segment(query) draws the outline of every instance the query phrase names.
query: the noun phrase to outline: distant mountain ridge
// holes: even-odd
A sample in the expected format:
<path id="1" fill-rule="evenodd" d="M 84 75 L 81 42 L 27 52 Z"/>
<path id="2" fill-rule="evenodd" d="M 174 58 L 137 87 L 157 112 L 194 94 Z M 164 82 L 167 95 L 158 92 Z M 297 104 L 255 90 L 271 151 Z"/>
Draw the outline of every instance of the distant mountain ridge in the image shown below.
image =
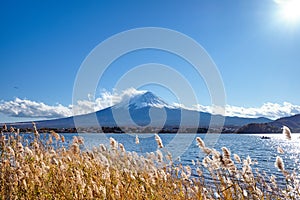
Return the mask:
<path id="1" fill-rule="evenodd" d="M 143 93 L 140 93 L 122 101 L 115 105 L 96 112 L 77 116 L 58 119 L 38 121 L 36 123 L 39 128 L 68 128 L 83 127 L 98 127 L 99 125 L 103 127 L 112 127 L 119 126 L 129 127 L 138 125 L 139 126 L 143 126 L 184 127 L 198 126 L 199 127 L 208 127 L 210 124 L 212 116 L 215 119 L 213 124 L 210 125 L 217 127 L 223 125 L 221 122 L 224 117 L 220 115 L 213 115 L 209 113 L 184 109 L 169 105 L 163 100 L 150 92 Z M 225 117 L 225 127 L 239 127 L 251 123 L 267 123 L 273 121 L 264 117 L 258 118 Z M 31 123 L 24 122 L 22 123 L 12 123 L 11 125 L 24 128 L 27 127 L 31 127 Z"/>
<path id="2" fill-rule="evenodd" d="M 280 133 L 282 132 L 281 128 L 284 126 L 288 126 L 291 130 L 292 132 L 296 132 L 299 133 L 300 131 L 300 114 L 297 114 L 292 116 L 286 117 L 284 117 L 268 123 L 253 123 L 246 125 L 242 127 L 237 130 L 238 133 Z"/>

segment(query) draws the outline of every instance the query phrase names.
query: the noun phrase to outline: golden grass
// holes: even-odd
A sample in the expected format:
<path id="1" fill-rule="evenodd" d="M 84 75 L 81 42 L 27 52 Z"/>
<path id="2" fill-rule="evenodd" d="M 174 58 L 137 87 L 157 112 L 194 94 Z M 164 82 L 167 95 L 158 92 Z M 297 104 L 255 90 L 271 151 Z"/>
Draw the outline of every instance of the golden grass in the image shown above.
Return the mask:
<path id="1" fill-rule="evenodd" d="M 50 132 L 48 141 L 41 140 L 39 134 L 35 129 L 34 136 L 34 141 L 28 145 L 18 133 L 14 131 L 8 134 L 1 134 L 0 143 L 0 199 L 154 199 L 257 199 L 300 199 L 299 182 L 295 174 L 285 171 L 282 159 L 278 156 L 276 165 L 282 172 L 286 179 L 286 186 L 282 188 L 278 187 L 274 176 L 261 175 L 259 172 L 253 173 L 252 169 L 253 163 L 250 157 L 243 160 L 237 155 L 233 155 L 235 162 L 231 158 L 231 152 L 223 146 L 222 152 L 207 148 L 201 139 L 197 137 L 198 146 L 208 155 L 201 161 L 193 161 L 193 167 L 173 163 L 171 155 L 164 151 L 162 142 L 158 135 L 154 135 L 158 145 L 163 150 L 143 156 L 133 152 L 128 152 L 123 145 L 111 138 L 109 148 L 101 144 L 90 151 L 80 149 L 84 141 L 79 137 L 74 137 L 73 142 L 67 149 L 59 145 L 66 141 L 64 137 L 54 132 Z M 203 174 L 204 169 L 209 172 L 211 183 Z M 135 143 L 139 144 L 137 136 Z"/>

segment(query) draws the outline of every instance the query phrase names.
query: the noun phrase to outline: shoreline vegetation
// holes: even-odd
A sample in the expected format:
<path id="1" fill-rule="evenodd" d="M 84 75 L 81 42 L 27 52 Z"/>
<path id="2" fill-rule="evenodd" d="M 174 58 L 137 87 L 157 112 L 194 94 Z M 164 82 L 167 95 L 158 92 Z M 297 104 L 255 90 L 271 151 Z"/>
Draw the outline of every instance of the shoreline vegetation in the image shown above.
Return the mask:
<path id="1" fill-rule="evenodd" d="M 277 183 L 277 179 L 274 175 L 269 176 L 264 172 L 255 170 L 255 162 L 249 157 L 241 158 L 236 154 L 231 154 L 230 150 L 224 147 L 219 151 L 206 147 L 200 137 L 195 138 L 200 149 L 205 155 L 202 160 L 192 160 L 192 166 L 185 166 L 173 160 L 172 155 L 166 151 L 160 138 L 156 133 L 155 138 L 158 147 L 157 151 L 141 155 L 135 152 L 127 152 L 124 145 L 111 138 L 109 147 L 102 144 L 90 150 L 84 149 L 84 143 L 83 138 L 74 136 L 72 143 L 65 147 L 66 143 L 64 136 L 52 131 L 47 140 L 41 138 L 35 124 L 33 124 L 34 137 L 31 142 L 24 139 L 13 128 L 8 132 L 1 132 L 0 143 L 0 189 L 0 199 L 176 199 L 224 199 L 228 200 L 239 199 L 300 199 L 300 189 L 299 180 L 295 172 L 285 171 L 283 159 L 279 156 L 274 161 L 275 166 L 281 171 L 285 181 L 285 185 L 281 186 Z M 135 139 L 135 145 L 140 145 L 138 135 Z M 284 149 L 280 148 L 278 153 L 284 153 Z"/>
<path id="2" fill-rule="evenodd" d="M 223 134 L 224 133 L 234 133 L 234 131 L 238 128 L 236 127 L 217 128 L 198 127 L 194 128 L 192 127 L 188 127 L 180 128 L 176 126 L 159 128 L 157 127 L 123 127 L 113 126 L 111 127 L 82 127 L 74 128 L 76 127 L 68 128 L 54 128 L 56 127 L 50 128 L 40 128 L 36 130 L 40 132 L 41 133 L 49 133 L 50 131 L 54 131 L 58 133 L 206 133 L 210 132 L 212 133 L 219 132 L 221 128 Z M 15 126 L 10 126 L 9 130 L 7 126 L 5 123 L 1 129 L 0 127 L 0 131 L 4 132 L 8 132 L 12 129 L 18 130 L 21 133 L 33 133 L 34 129 L 30 127 L 25 128 L 17 125 Z"/>
<path id="3" fill-rule="evenodd" d="M 43 133 L 49 133 L 50 131 L 54 131 L 58 133 L 220 133 L 224 134 L 229 133 L 234 133 L 243 134 L 248 133 L 252 134 L 259 133 L 280 133 L 283 131 L 279 128 L 273 129 L 268 129 L 264 132 L 260 132 L 255 129 L 244 129 L 240 127 L 235 126 L 218 128 L 218 127 L 213 128 L 203 127 L 186 127 L 180 128 L 176 126 L 172 127 L 165 127 L 161 128 L 155 127 L 147 127 L 143 128 L 139 127 L 120 127 L 114 126 L 112 127 L 91 127 L 85 128 L 81 127 L 75 128 L 41 128 L 37 129 L 38 132 Z M 35 129 L 31 128 L 24 128 L 17 126 L 10 126 L 10 129 L 8 129 L 5 123 L 1 129 L 0 127 L 0 132 L 10 132 L 11 128 L 19 131 L 19 133 L 33 133 Z"/>

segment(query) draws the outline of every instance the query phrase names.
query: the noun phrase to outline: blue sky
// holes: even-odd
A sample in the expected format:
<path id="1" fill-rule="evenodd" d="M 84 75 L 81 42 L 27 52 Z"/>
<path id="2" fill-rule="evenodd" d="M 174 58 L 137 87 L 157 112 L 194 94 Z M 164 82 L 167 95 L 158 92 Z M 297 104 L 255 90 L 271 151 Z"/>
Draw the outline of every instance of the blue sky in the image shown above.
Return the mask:
<path id="1" fill-rule="evenodd" d="M 298 77 L 300 73 L 300 21 L 288 19 L 281 14 L 285 0 L 250 0 L 246 1 L 230 0 L 222 1 L 214 0 L 206 1 L 202 0 L 192 1 L 142 1 L 71 1 L 15 1 L 9 1 L 1 2 L 0 11 L 1 22 L 0 43 L 1 88 L 0 99 L 0 121 L 23 120 L 31 116 L 19 116 L 15 114 L 13 118 L 4 105 L 14 106 L 16 99 L 44 104 L 55 110 L 59 106 L 68 108 L 72 101 L 73 84 L 81 64 L 90 51 L 101 42 L 113 35 L 126 30 L 141 27 L 162 27 L 172 29 L 187 35 L 195 40 L 204 47 L 216 64 L 222 77 L 226 91 L 227 104 L 237 107 L 254 108 L 259 108 L 268 103 L 278 104 L 284 107 L 284 101 L 294 106 L 300 105 L 300 82 Z M 106 79 L 99 84 L 97 96 L 101 97 L 101 90 L 112 94 L 115 81 L 125 72 L 136 65 L 151 62 L 167 64 L 175 68 L 181 73 L 186 75 L 198 92 L 198 98 L 203 105 L 210 105 L 210 100 L 204 82 L 198 79 L 194 79 L 188 65 L 178 58 L 163 52 L 149 50 L 130 54 L 117 60 L 111 67 Z M 168 101 L 173 101 L 173 96 L 157 87 L 146 87 Z M 46 114 L 36 118 L 48 118 Z M 26 105 L 25 101 L 18 102 Z"/>

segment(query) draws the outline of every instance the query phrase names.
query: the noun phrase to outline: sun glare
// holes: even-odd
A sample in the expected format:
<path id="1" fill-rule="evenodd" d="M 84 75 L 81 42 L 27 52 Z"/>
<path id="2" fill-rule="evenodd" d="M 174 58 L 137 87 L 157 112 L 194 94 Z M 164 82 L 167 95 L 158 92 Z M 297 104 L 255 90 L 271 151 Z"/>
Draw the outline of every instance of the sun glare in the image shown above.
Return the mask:
<path id="1" fill-rule="evenodd" d="M 281 6 L 281 10 L 280 13 L 282 18 L 286 21 L 292 23 L 296 23 L 294 22 L 300 21 L 300 0 L 284 0 L 286 1 L 281 1 L 280 6 Z"/>

